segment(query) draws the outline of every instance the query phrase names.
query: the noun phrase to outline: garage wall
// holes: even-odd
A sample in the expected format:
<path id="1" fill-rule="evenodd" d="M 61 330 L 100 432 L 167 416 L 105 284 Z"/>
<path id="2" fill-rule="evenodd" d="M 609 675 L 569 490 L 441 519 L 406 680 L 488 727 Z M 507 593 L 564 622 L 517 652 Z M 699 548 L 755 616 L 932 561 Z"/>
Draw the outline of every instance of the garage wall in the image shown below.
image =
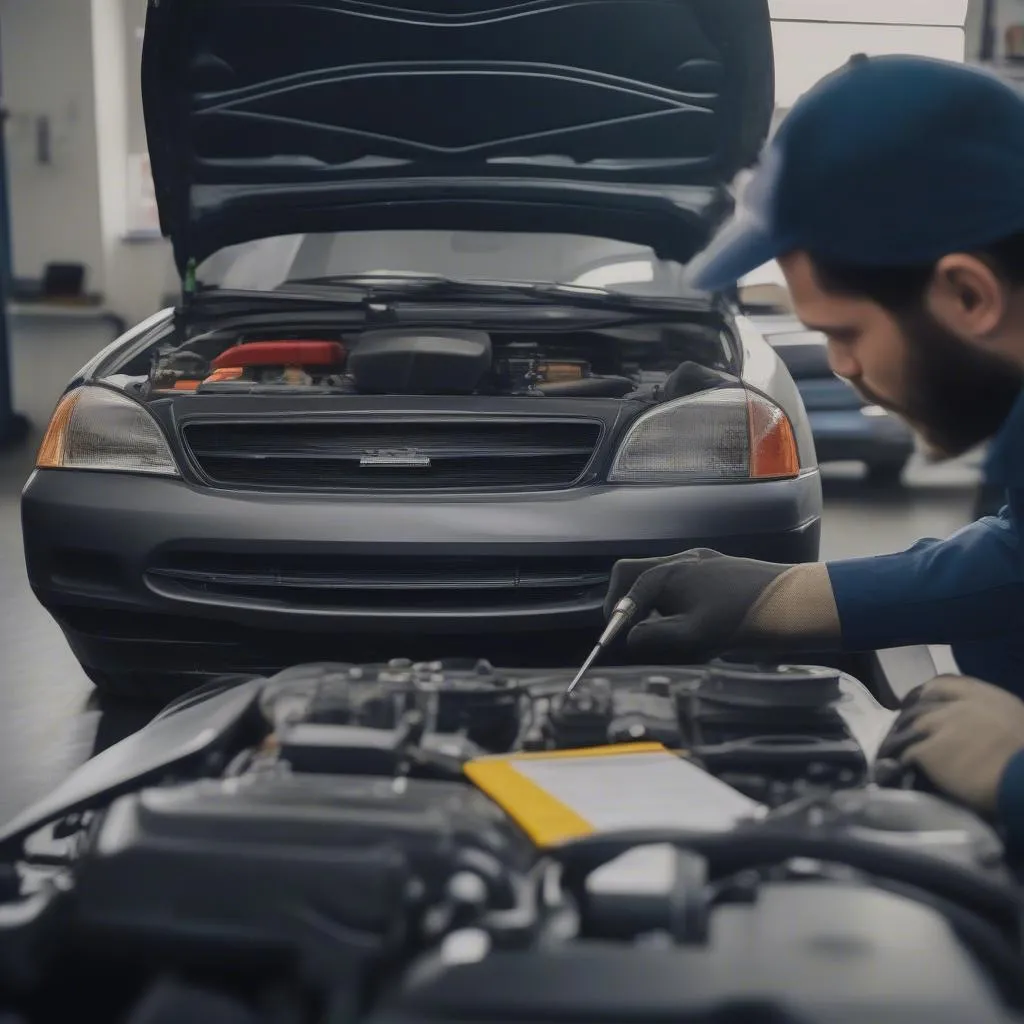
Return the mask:
<path id="1" fill-rule="evenodd" d="M 1 0 L 3 97 L 11 115 L 6 128 L 11 198 L 13 261 L 16 275 L 38 277 L 46 262 L 65 258 L 84 263 L 89 269 L 89 287 L 103 290 L 105 280 L 101 223 L 96 198 L 100 187 L 93 89 L 93 58 L 91 44 L 91 6 L 88 0 Z"/>
<path id="2" fill-rule="evenodd" d="M 123 9 L 125 46 L 124 51 L 130 86 L 126 99 L 127 115 L 127 127 L 129 152 L 141 152 L 146 150 L 146 135 L 141 95 L 141 91 L 138 85 L 142 43 L 142 35 L 145 23 L 148 0 L 119 0 Z"/>
<path id="3" fill-rule="evenodd" d="M 125 241 L 125 186 L 127 65 L 124 0 L 0 0 L 4 102 L 10 112 L 6 130 L 10 183 L 12 254 L 16 276 L 39 279 L 45 263 L 61 260 L 80 262 L 87 268 L 87 288 L 105 295 L 105 306 L 129 322 L 150 314 L 165 292 L 171 262 L 164 244 L 135 245 Z M 15 407 L 39 427 L 46 421 L 66 380 L 115 335 L 115 322 L 88 310 L 76 314 L 27 306 L 10 312 L 12 389 Z"/>
<path id="4" fill-rule="evenodd" d="M 770 0 L 776 57 L 776 89 L 778 106 L 786 108 L 815 83 L 858 52 L 874 56 L 898 53 L 909 53 L 957 61 L 965 60 L 965 24 L 974 0 L 892 0 Z"/>
<path id="5" fill-rule="evenodd" d="M 162 238 L 132 236 L 128 212 L 129 191 L 128 154 L 146 151 L 145 131 L 141 113 L 140 78 L 141 47 L 135 32 L 144 24 L 145 0 L 92 0 L 93 47 L 96 54 L 94 82 L 101 175 L 102 226 L 108 305 L 130 323 L 145 318 L 157 309 L 173 278 L 170 248 Z"/>
<path id="6" fill-rule="evenodd" d="M 1024 0 L 997 0 L 995 14 L 995 54 L 998 59 L 1004 57 L 1006 52 L 1006 32 L 1012 26 L 1019 26 L 1024 25 Z"/>
<path id="7" fill-rule="evenodd" d="M 148 315 L 164 295 L 171 269 L 167 245 L 161 241 L 143 244 L 125 241 L 126 156 L 144 137 L 138 93 L 138 47 L 129 46 L 133 26 L 144 20 L 145 0 L 0 0 L 4 99 L 12 114 L 7 126 L 15 274 L 37 278 L 46 262 L 64 259 L 83 262 L 88 269 L 88 288 L 105 293 L 107 305 L 128 321 Z M 50 137 L 48 158 L 38 139 Z"/>

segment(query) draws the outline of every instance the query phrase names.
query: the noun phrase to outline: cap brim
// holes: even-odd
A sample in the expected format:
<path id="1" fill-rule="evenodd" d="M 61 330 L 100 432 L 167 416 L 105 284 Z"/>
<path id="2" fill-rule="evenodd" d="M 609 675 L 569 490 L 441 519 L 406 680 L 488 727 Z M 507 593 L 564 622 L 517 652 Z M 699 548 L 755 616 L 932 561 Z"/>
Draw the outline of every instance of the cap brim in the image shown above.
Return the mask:
<path id="1" fill-rule="evenodd" d="M 786 248 L 761 221 L 741 213 L 725 225 L 706 248 L 687 265 L 684 276 L 686 285 L 700 291 L 717 292 L 732 287 L 744 277 L 764 264 L 784 254 Z"/>

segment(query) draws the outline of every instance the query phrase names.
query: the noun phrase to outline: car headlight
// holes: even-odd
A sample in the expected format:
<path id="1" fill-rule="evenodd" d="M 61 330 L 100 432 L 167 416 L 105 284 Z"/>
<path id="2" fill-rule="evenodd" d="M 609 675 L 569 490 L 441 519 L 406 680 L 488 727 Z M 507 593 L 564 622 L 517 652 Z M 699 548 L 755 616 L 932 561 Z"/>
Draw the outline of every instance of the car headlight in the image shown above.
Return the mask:
<path id="1" fill-rule="evenodd" d="M 94 470 L 169 476 L 180 476 L 164 435 L 151 414 L 140 404 L 127 396 L 103 387 L 84 386 L 71 391 L 61 399 L 51 419 L 40 447 L 36 462 L 36 468 Z"/>
<path id="2" fill-rule="evenodd" d="M 645 484 L 736 481 L 790 478 L 800 474 L 800 461 L 792 425 L 783 410 L 758 393 L 737 387 L 707 391 L 669 402 L 643 414 L 630 428 L 617 451 L 608 478 L 610 482 Z"/>

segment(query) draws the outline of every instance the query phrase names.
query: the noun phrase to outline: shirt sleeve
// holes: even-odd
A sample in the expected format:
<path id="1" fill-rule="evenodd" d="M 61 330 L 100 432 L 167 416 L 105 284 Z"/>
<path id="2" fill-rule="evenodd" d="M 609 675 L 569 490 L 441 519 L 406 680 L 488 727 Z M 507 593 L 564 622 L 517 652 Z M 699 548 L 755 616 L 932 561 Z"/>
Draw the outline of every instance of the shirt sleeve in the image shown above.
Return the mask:
<path id="1" fill-rule="evenodd" d="M 1024 849 L 1024 749 L 1012 758 L 1004 771 L 997 794 L 997 818 L 1007 846 L 1011 853 L 1020 854 Z"/>
<path id="2" fill-rule="evenodd" d="M 1016 525 L 1008 510 L 999 515 L 974 522 L 945 540 L 922 540 L 903 553 L 836 561 L 827 564 L 839 614 L 844 650 L 857 651 L 926 644 L 947 645 L 968 644 L 1018 633 L 1024 620 L 1024 570 Z"/>

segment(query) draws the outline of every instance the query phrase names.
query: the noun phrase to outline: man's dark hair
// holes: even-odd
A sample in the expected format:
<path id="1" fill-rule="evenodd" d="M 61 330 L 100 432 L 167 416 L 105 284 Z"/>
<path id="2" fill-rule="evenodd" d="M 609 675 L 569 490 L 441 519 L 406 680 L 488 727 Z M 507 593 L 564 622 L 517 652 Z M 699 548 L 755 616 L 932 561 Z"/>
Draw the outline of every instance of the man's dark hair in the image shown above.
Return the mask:
<path id="1" fill-rule="evenodd" d="M 934 264 L 914 267 L 863 267 L 846 265 L 819 260 L 812 256 L 815 272 L 821 285 L 829 291 L 844 295 L 868 298 L 894 313 L 904 313 L 918 308 L 934 272 Z M 1024 286 L 1024 232 L 1013 235 L 976 251 L 976 255 L 983 259 L 1012 287 Z"/>

